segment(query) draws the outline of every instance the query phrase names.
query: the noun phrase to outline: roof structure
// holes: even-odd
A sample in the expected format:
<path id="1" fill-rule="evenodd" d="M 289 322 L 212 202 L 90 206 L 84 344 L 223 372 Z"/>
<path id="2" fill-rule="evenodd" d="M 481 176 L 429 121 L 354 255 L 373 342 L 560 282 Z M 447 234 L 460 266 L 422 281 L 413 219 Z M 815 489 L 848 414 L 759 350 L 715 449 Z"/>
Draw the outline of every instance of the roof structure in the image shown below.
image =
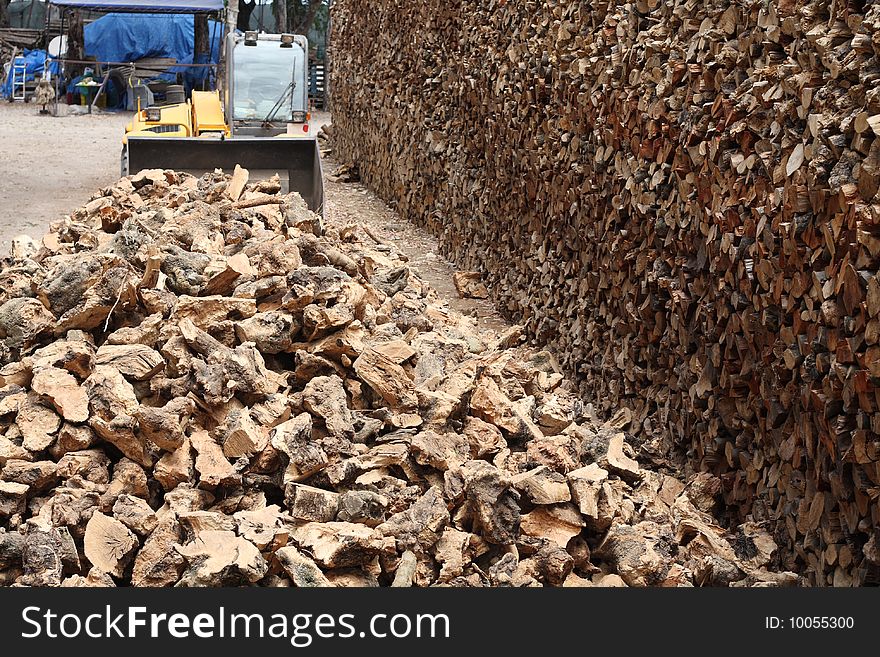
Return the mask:
<path id="1" fill-rule="evenodd" d="M 147 2 L 135 0 L 49 0 L 49 3 L 58 7 L 84 9 L 107 12 L 142 13 L 212 13 L 224 10 L 224 0 L 151 0 Z"/>

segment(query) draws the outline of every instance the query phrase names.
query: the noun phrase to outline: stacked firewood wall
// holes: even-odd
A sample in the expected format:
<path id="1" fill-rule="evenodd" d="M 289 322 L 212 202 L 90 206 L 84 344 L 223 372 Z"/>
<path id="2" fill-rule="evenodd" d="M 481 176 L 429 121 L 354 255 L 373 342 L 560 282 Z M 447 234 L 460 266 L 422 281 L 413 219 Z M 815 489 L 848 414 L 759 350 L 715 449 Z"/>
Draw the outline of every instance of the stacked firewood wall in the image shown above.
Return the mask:
<path id="1" fill-rule="evenodd" d="M 358 165 L 363 180 L 407 216 L 438 233 L 445 253 L 464 268 L 481 268 L 499 305 L 523 321 L 534 338 L 554 345 L 592 403 L 609 410 L 628 405 L 645 448 L 676 446 L 691 468 L 720 474 L 726 513 L 772 523 L 790 564 L 800 566 L 817 585 L 877 582 L 880 553 L 880 277 L 880 86 L 880 5 L 853 1 L 637 0 L 631 2 L 338 0 L 334 5 L 334 115 L 337 155 Z"/>

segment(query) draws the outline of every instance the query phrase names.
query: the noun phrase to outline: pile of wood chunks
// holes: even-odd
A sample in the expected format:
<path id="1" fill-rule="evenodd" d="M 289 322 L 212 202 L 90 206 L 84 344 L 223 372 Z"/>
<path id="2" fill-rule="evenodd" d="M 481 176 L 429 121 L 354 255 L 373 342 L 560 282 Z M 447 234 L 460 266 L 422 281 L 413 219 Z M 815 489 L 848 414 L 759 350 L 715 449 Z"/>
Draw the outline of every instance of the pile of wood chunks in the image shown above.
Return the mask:
<path id="1" fill-rule="evenodd" d="M 444 255 L 464 270 L 480 270 L 496 304 L 524 320 L 528 336 L 557 350 L 563 366 L 605 418 L 624 405 L 633 411 L 632 434 L 655 445 L 658 462 L 676 456 L 692 468 L 719 476 L 728 522 L 770 520 L 788 568 L 804 571 L 814 585 L 880 584 L 880 95 L 877 90 L 880 7 L 874 3 L 810 0 L 602 0 L 593 3 L 553 0 L 543 3 L 341 0 L 334 4 L 334 144 L 336 157 L 359 167 L 362 181 L 401 212 L 436 232 Z"/>
<path id="2" fill-rule="evenodd" d="M 778 569 L 775 542 L 758 523 L 723 530 L 711 519 L 721 492 L 719 479 L 703 473 L 687 482 L 640 466 L 628 428 L 632 414 L 624 409 L 609 422 L 599 422 L 575 394 L 550 353 L 522 347 L 520 326 L 501 334 L 477 331 L 472 320 L 450 311 L 393 247 L 375 242 L 358 225 L 324 226 L 296 194 L 282 194 L 277 178 L 247 184 L 247 171 L 237 168 L 232 176 L 217 172 L 200 177 L 153 169 L 122 179 L 53 226 L 39 244 L 18 239 L 0 280 L 0 582 L 18 586 L 494 586 L 787 585 L 800 583 L 796 574 Z"/>

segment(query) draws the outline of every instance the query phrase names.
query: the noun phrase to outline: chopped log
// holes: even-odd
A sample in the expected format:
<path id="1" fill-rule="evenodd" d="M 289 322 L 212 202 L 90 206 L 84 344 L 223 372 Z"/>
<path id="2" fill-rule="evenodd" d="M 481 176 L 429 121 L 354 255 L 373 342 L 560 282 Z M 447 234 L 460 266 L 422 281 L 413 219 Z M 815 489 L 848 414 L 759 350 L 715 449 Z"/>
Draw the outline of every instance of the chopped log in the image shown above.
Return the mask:
<path id="1" fill-rule="evenodd" d="M 158 525 L 158 519 L 154 511 L 143 499 L 130 495 L 125 494 L 118 497 L 112 509 L 113 517 L 139 536 L 143 538 L 151 534 Z"/>
<path id="2" fill-rule="evenodd" d="M 13 298 L 0 305 L 0 335 L 6 347 L 11 350 L 22 350 L 32 346 L 39 337 L 52 332 L 56 324 L 56 318 L 37 299 L 23 298 Z"/>
<path id="3" fill-rule="evenodd" d="M 601 483 L 608 477 L 608 472 L 594 463 L 567 473 L 567 478 L 573 500 L 584 517 L 596 521 L 599 517 L 599 500 L 602 493 Z"/>
<path id="4" fill-rule="evenodd" d="M 470 400 L 471 412 L 477 417 L 497 427 L 507 434 L 511 439 L 523 442 L 536 438 L 543 437 L 543 433 L 500 389 L 495 380 L 489 377 L 482 377 L 477 383 Z"/>
<path id="5" fill-rule="evenodd" d="M 136 421 L 135 417 L 139 404 L 133 387 L 114 366 L 97 366 L 83 384 L 89 399 L 89 406 L 92 414 L 88 423 L 100 438 L 115 445 L 125 456 L 143 465 L 151 465 L 151 459 L 143 440 L 135 434 Z"/>
<path id="6" fill-rule="evenodd" d="M 276 551 L 275 556 L 296 587 L 305 588 L 328 587 L 333 586 L 313 560 L 293 546 L 287 546 Z"/>
<path id="7" fill-rule="evenodd" d="M 376 528 L 385 536 L 393 537 L 399 549 L 425 551 L 435 544 L 439 539 L 442 531 L 450 522 L 450 514 L 443 499 L 443 495 L 439 486 L 432 486 L 409 508 L 393 515 Z"/>
<path id="8" fill-rule="evenodd" d="M 627 456 L 624 451 L 624 433 L 618 433 L 611 438 L 608 445 L 608 449 L 605 457 L 605 461 L 609 470 L 629 481 L 636 481 L 641 477 L 638 463 L 633 459 Z"/>
<path id="9" fill-rule="evenodd" d="M 545 538 L 557 544 L 564 551 L 570 540 L 579 534 L 585 525 L 584 521 L 575 507 L 569 504 L 559 504 L 552 506 L 542 506 L 523 516 L 521 522 L 521 529 L 524 534 L 536 538 Z"/>
<path id="10" fill-rule="evenodd" d="M 199 485 L 209 490 L 222 486 L 234 484 L 240 481 L 241 477 L 226 458 L 221 447 L 210 435 L 207 431 L 197 430 L 190 437 L 190 441 L 197 454 L 194 466 L 199 476 Z"/>
<path id="11" fill-rule="evenodd" d="M 328 432 L 334 436 L 350 438 L 354 436 L 354 429 L 353 422 L 342 381 L 337 375 L 328 377 L 316 377 L 309 381 L 302 393 L 302 403 L 304 408 L 317 417 L 323 420 Z"/>
<path id="12" fill-rule="evenodd" d="M 327 455 L 319 444 L 312 442 L 312 425 L 311 416 L 307 413 L 303 413 L 275 427 L 271 439 L 271 446 L 288 457 L 288 465 L 284 475 L 284 482 L 298 482 L 308 478 L 326 467 L 328 462 Z"/>
<path id="13" fill-rule="evenodd" d="M 276 354 L 290 351 L 294 342 L 294 337 L 298 334 L 301 327 L 294 315 L 288 313 L 268 311 L 270 312 L 261 312 L 249 318 L 235 324 L 235 334 L 241 342 L 253 342 L 261 352 L 268 354 Z"/>
<path id="14" fill-rule="evenodd" d="M 447 582 L 464 575 L 468 565 L 488 550 L 487 545 L 479 540 L 475 535 L 452 528 L 445 527 L 439 539 L 432 549 L 435 559 L 442 565 L 437 581 L 441 583 Z"/>
<path id="15" fill-rule="evenodd" d="M 299 521 L 328 522 L 336 519 L 339 506 L 339 494 L 335 492 L 312 487 L 301 484 L 291 484 L 287 489 L 288 506 L 292 517 Z"/>
<path id="16" fill-rule="evenodd" d="M 58 476 L 58 467 L 56 463 L 49 461 L 39 461 L 33 462 L 16 459 L 8 459 L 4 465 L 0 477 L 3 481 L 23 484 L 38 490 L 46 488 L 54 483 Z"/>
<path id="17" fill-rule="evenodd" d="M 498 469 L 480 461 L 470 461 L 463 466 L 460 473 L 464 497 L 467 501 L 468 511 L 473 518 L 474 528 L 478 530 L 483 538 L 491 543 L 506 545 L 512 543 L 519 531 L 520 517 L 519 496 L 512 488 L 510 480 Z"/>
<path id="18" fill-rule="evenodd" d="M 170 452 L 178 449 L 183 443 L 185 439 L 184 432 L 195 409 L 195 403 L 189 398 L 178 397 L 166 403 L 163 407 L 159 408 L 140 406 L 135 414 L 141 434 L 162 450 Z"/>
<path id="19" fill-rule="evenodd" d="M 439 433 L 432 431 L 423 431 L 412 437 L 410 445 L 416 462 L 426 465 L 440 471 L 445 471 L 461 465 L 470 459 L 470 445 L 466 436 L 456 433 L 449 432 Z"/>
<path id="20" fill-rule="evenodd" d="M 482 275 L 478 272 L 455 272 L 453 275 L 453 283 L 459 295 L 463 298 L 485 299 L 489 297 L 489 293 L 486 287 L 482 282 Z"/>
<path id="21" fill-rule="evenodd" d="M 669 566 L 659 551 L 664 539 L 661 528 L 654 523 L 647 521 L 634 526 L 620 525 L 613 525 L 596 552 L 609 559 L 618 571 L 621 578 L 630 586 L 647 586 L 659 584 L 666 578 Z"/>
<path id="22" fill-rule="evenodd" d="M 475 417 L 467 416 L 463 429 L 463 434 L 467 437 L 471 447 L 471 453 L 474 458 L 483 458 L 494 454 L 506 448 L 507 444 L 500 430 L 494 425 Z"/>
<path id="23" fill-rule="evenodd" d="M 289 533 L 288 529 L 283 526 L 280 509 L 276 504 L 257 510 L 237 512 L 234 516 L 239 534 L 254 544 L 262 551 L 268 550 L 273 552 L 287 544 Z"/>
<path id="24" fill-rule="evenodd" d="M 65 422 L 58 431 L 56 441 L 50 446 L 49 451 L 53 458 L 59 459 L 69 452 L 84 450 L 92 446 L 95 440 L 95 435 L 93 430 L 87 426 L 76 426 Z"/>
<path id="25" fill-rule="evenodd" d="M 231 178 L 226 189 L 226 194 L 231 201 L 238 201 L 248 181 L 249 175 L 249 171 L 236 164 Z"/>
<path id="26" fill-rule="evenodd" d="M 89 416 L 89 400 L 85 391 L 68 371 L 61 369 L 50 367 L 36 371 L 31 384 L 32 390 L 48 401 L 64 419 L 70 422 L 79 423 L 85 422 Z"/>
<path id="27" fill-rule="evenodd" d="M 377 556 L 382 547 L 381 535 L 364 525 L 341 522 L 318 523 L 309 522 L 294 530 L 292 536 L 301 549 L 307 550 L 321 567 L 332 568 L 363 565 Z"/>
<path id="28" fill-rule="evenodd" d="M 191 444 L 188 438 L 184 438 L 180 446 L 172 452 L 164 453 L 153 469 L 153 476 L 166 491 L 171 491 L 179 484 L 193 480 L 195 471 Z"/>
<path id="29" fill-rule="evenodd" d="M 139 544 L 135 535 L 123 524 L 117 520 L 107 516 L 96 510 L 86 527 L 84 542 L 85 555 L 91 563 L 102 571 L 117 578 L 121 578 L 127 565 L 134 556 Z"/>
<path id="30" fill-rule="evenodd" d="M 39 349 L 34 352 L 33 370 L 38 370 L 52 367 L 61 368 L 68 371 L 81 379 L 85 379 L 93 370 L 95 362 L 95 349 L 90 334 L 81 332 L 81 336 L 74 337 L 76 332 L 71 331 L 66 340 L 59 340 Z"/>
<path id="31" fill-rule="evenodd" d="M 105 344 L 98 349 L 95 356 L 95 362 L 97 366 L 111 366 L 127 378 L 136 381 L 143 381 L 148 380 L 165 368 L 165 361 L 158 352 L 142 344 L 123 344 L 119 345 Z"/>
<path id="32" fill-rule="evenodd" d="M 403 553 L 400 559 L 395 574 L 391 587 L 408 587 L 412 586 L 417 566 L 417 557 L 412 551 L 408 550 Z"/>
<path id="33" fill-rule="evenodd" d="M 222 437 L 223 453 L 227 458 L 237 458 L 241 456 L 250 456 L 263 450 L 268 443 L 268 434 L 252 420 L 248 409 L 234 409 L 229 413 L 224 424 L 218 429 Z"/>
<path id="34" fill-rule="evenodd" d="M 376 492 L 365 490 L 354 490 L 346 492 L 339 496 L 338 503 L 338 509 L 335 515 L 335 519 L 342 522 L 361 523 L 371 527 L 379 526 L 385 518 L 386 511 L 390 503 L 388 498 Z"/>
<path id="35" fill-rule="evenodd" d="M 511 478 L 511 484 L 535 505 L 549 505 L 571 501 L 571 492 L 564 476 L 551 470 L 546 466 L 540 466 L 532 470 L 518 474 Z"/>
<path id="36" fill-rule="evenodd" d="M 29 586 L 60 586 L 64 572 L 77 572 L 80 568 L 80 562 L 75 543 L 66 527 L 52 527 L 44 517 L 30 518 L 25 527 L 25 539 L 21 557 L 24 573 L 19 579 L 19 583 Z"/>
<path id="37" fill-rule="evenodd" d="M 418 403 L 414 385 L 403 368 L 386 355 L 376 350 L 366 349 L 354 362 L 353 367 L 359 378 L 368 385 L 394 409 L 406 412 L 413 410 L 417 407 Z"/>
<path id="38" fill-rule="evenodd" d="M 111 588 L 116 587 L 116 583 L 111 576 L 96 567 L 92 567 L 89 571 L 86 576 L 78 575 L 72 575 L 64 579 L 60 585 L 61 587 L 84 588 Z"/>
<path id="39" fill-rule="evenodd" d="M 0 481 L 0 516 L 7 518 L 25 513 L 27 495 L 30 489 L 30 485 L 6 481 Z"/>
<path id="40" fill-rule="evenodd" d="M 113 467 L 113 476 L 105 495 L 111 507 L 120 494 L 128 494 L 147 499 L 150 495 L 148 478 L 143 468 L 137 463 L 127 458 L 121 458 Z"/>
<path id="41" fill-rule="evenodd" d="M 215 295 L 226 296 L 231 295 L 235 288 L 245 280 L 254 276 L 256 272 L 250 264 L 247 254 L 243 253 L 238 253 L 222 259 L 222 270 L 210 277 L 211 270 L 210 266 L 205 269 L 205 275 L 210 276 L 201 291 L 201 295 L 210 296 Z"/>
<path id="42" fill-rule="evenodd" d="M 178 517 L 187 537 L 186 544 L 196 539 L 203 531 L 216 531 L 235 532 L 237 526 L 237 522 L 234 518 L 217 511 L 191 510 L 187 511 L 179 511 Z"/>
<path id="43" fill-rule="evenodd" d="M 40 392 L 36 390 L 25 398 L 20 404 L 16 418 L 16 422 L 22 435 L 22 446 L 29 451 L 36 453 L 47 449 L 55 440 L 55 435 L 61 425 L 62 419 L 51 409 L 40 403 Z M 49 396 L 56 395 L 62 401 L 58 404 L 53 403 L 56 409 L 63 405 L 67 408 L 68 415 L 76 417 L 80 423 L 88 418 L 88 401 L 72 376 L 61 370 L 55 370 L 69 377 L 73 389 L 64 387 L 64 383 L 57 385 L 44 379 L 38 382 L 41 391 L 51 391 Z"/>
<path id="44" fill-rule="evenodd" d="M 93 449 L 67 453 L 57 463 L 57 475 L 64 480 L 75 476 L 97 484 L 108 484 L 110 480 L 109 468 L 110 460 L 102 450 Z"/>
<path id="45" fill-rule="evenodd" d="M 233 531 L 202 531 L 194 541 L 184 546 L 175 545 L 174 549 L 187 560 L 189 566 L 182 576 L 177 585 L 185 587 L 215 586 L 231 586 L 257 583 L 266 573 L 269 567 L 257 548 L 251 543 L 243 538 L 237 537 Z"/>

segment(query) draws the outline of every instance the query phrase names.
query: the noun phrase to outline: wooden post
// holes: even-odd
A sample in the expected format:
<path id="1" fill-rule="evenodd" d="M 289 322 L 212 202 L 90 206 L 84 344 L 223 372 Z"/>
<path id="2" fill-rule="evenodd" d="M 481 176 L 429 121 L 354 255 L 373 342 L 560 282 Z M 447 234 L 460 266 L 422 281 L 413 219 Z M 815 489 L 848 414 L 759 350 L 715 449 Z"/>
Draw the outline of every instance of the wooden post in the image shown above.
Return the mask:
<path id="1" fill-rule="evenodd" d="M 84 44 L 84 27 L 82 13 L 78 10 L 74 10 L 69 13 L 68 38 L 68 45 L 66 59 L 82 61 L 85 59 Z M 70 78 L 76 77 L 82 73 L 85 68 L 84 64 L 73 63 L 67 67 L 67 71 Z"/>
<path id="2" fill-rule="evenodd" d="M 273 0 L 273 11 L 276 21 L 276 31 L 279 33 L 287 31 L 288 23 L 287 0 Z"/>
<path id="3" fill-rule="evenodd" d="M 207 63 L 210 59 L 210 42 L 208 24 L 208 17 L 206 13 L 194 14 L 194 54 L 193 63 Z M 202 89 L 205 89 L 205 82 L 207 75 L 202 80 Z"/>
<path id="4" fill-rule="evenodd" d="M 5 27 L 9 27 L 10 23 L 8 10 L 8 6 L 9 0 L 0 0 L 0 28 Z"/>

